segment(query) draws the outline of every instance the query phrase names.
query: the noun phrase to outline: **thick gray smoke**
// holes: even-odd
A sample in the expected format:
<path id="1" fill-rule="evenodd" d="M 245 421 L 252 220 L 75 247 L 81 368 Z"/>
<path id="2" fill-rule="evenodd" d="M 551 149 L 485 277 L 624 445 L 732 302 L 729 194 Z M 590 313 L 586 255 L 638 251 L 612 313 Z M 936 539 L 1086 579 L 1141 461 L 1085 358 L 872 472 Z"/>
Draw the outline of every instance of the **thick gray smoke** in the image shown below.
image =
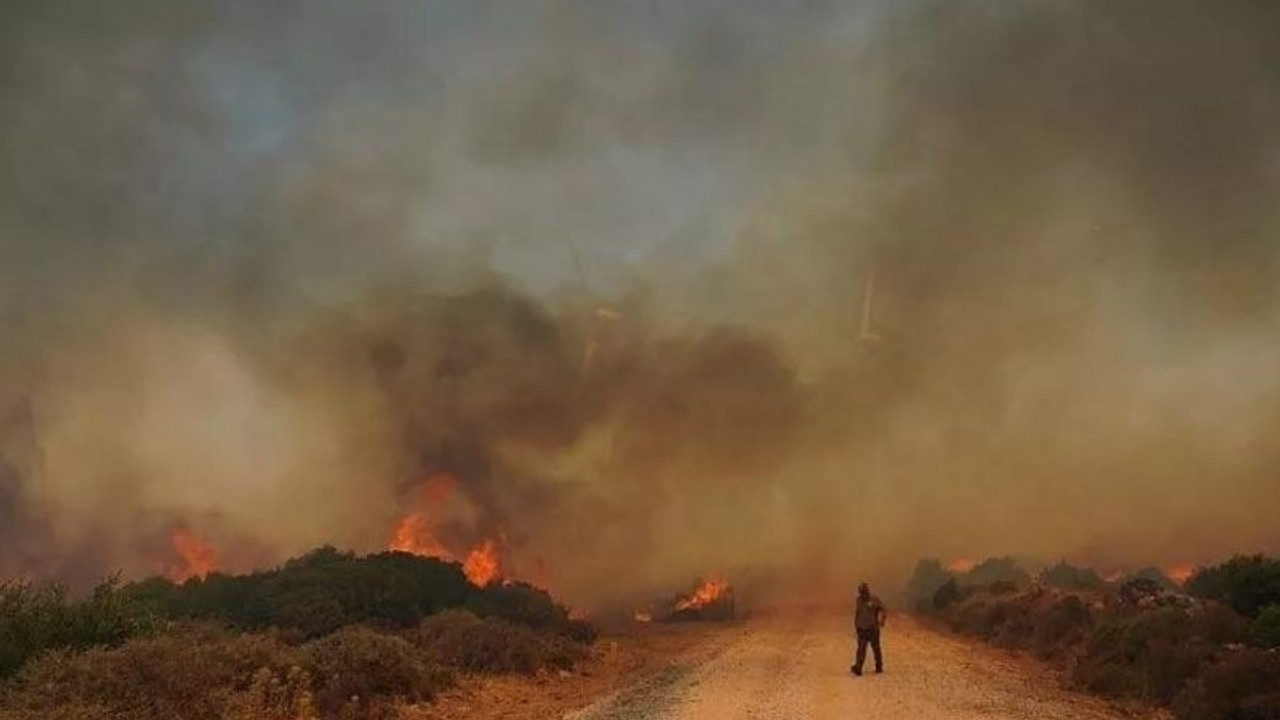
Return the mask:
<path id="1" fill-rule="evenodd" d="M 709 571 L 823 592 L 859 577 L 890 579 L 918 556 L 1022 553 L 1112 566 L 1201 561 L 1238 550 L 1280 549 L 1268 508 L 1280 498 L 1272 435 L 1280 418 L 1277 208 L 1280 14 L 1270 2 L 815 2 L 564 2 L 215 4 L 7 3 L 0 14 L 0 368 L 0 572 L 81 579 L 118 568 L 136 576 L 173 563 L 169 532 L 182 527 L 212 544 L 226 569 L 264 565 L 323 542 L 369 551 L 387 546 L 399 518 L 420 508 L 430 477 L 454 476 L 459 489 L 435 532 L 458 554 L 485 538 L 502 538 L 506 567 L 588 605 L 667 591 Z"/>

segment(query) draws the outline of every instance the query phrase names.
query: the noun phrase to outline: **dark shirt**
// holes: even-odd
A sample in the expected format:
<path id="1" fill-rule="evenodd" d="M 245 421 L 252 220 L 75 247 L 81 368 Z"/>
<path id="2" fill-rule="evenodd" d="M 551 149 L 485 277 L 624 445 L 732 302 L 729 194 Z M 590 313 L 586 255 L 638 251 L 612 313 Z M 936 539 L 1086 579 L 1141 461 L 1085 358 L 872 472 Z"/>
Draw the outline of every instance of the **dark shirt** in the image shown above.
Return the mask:
<path id="1" fill-rule="evenodd" d="M 876 595 L 870 595 L 865 597 L 859 596 L 856 601 L 855 614 L 855 629 L 866 630 L 879 627 L 880 617 L 885 611 L 884 606 Z"/>

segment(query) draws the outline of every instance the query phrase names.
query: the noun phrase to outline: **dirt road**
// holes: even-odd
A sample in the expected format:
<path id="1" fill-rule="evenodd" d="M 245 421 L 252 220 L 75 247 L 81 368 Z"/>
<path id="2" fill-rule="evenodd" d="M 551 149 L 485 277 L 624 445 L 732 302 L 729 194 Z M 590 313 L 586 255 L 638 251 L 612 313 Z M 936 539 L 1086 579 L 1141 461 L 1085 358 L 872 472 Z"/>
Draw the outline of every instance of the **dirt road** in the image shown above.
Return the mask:
<path id="1" fill-rule="evenodd" d="M 1093 699 L 1061 690 L 1053 676 L 1034 662 L 927 630 L 901 615 L 893 618 L 884 635 L 887 673 L 857 677 L 850 675 L 851 635 L 847 618 L 811 615 L 806 618 L 774 619 L 748 622 L 719 634 L 714 651 L 672 663 L 638 684 L 564 717 L 568 720 L 702 720 L 759 719 L 964 720 L 1003 718 L 1022 720 L 1113 720 L 1134 717 Z"/>

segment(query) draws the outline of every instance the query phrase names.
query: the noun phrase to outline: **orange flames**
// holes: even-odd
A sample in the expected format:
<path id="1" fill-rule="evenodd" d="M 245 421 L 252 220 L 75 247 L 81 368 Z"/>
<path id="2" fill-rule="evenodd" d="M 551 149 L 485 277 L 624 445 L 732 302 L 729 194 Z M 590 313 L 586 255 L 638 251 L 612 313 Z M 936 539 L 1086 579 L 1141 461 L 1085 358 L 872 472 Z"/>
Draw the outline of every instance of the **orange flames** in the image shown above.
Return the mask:
<path id="1" fill-rule="evenodd" d="M 978 564 L 974 560 L 966 558 L 956 558 L 947 565 L 946 569 L 953 573 L 966 573 L 972 570 Z"/>
<path id="2" fill-rule="evenodd" d="M 694 609 L 700 609 L 716 603 L 724 599 L 730 591 L 730 586 L 721 578 L 713 577 L 707 580 L 688 597 L 678 601 L 675 607 L 676 612 Z"/>
<path id="3" fill-rule="evenodd" d="M 463 570 L 469 581 L 482 588 L 501 576 L 500 549 L 498 543 L 492 539 L 486 539 L 470 552 L 463 563 Z"/>
<path id="4" fill-rule="evenodd" d="M 1164 574 L 1171 580 L 1179 585 L 1183 585 L 1195 574 L 1195 567 L 1189 563 L 1179 563 L 1168 567 L 1163 570 Z"/>
<path id="5" fill-rule="evenodd" d="M 216 568 L 218 559 L 216 551 L 204 541 L 184 528 L 176 528 L 171 535 L 172 547 L 178 560 L 165 569 L 165 576 L 173 582 L 180 583 L 195 577 L 204 578 Z"/>
<path id="6" fill-rule="evenodd" d="M 436 475 L 429 478 L 423 485 L 418 507 L 399 520 L 394 529 L 388 545 L 389 549 L 452 562 L 458 561 L 459 556 L 449 549 L 437 536 L 436 529 L 441 523 L 441 512 L 454 496 L 458 482 L 450 475 Z M 499 539 L 486 539 L 468 552 L 462 560 L 463 571 L 471 583 L 482 587 L 502 577 L 502 547 Z"/>

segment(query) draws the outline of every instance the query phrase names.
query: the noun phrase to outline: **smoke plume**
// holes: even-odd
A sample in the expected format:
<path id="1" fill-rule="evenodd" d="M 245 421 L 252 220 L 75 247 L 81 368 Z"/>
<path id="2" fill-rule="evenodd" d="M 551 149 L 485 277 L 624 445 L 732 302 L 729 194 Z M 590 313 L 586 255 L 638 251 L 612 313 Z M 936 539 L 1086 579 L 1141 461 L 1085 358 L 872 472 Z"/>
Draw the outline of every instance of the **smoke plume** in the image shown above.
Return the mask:
<path id="1" fill-rule="evenodd" d="M 374 6 L 319 1 L 249 4 L 144 2 L 132 4 L 11 2 L 0 16 L 0 508 L 0 572 L 80 581 L 118 569 L 133 577 L 166 571 L 176 530 L 214 546 L 222 570 L 262 567 L 319 544 L 378 551 L 433 477 L 453 477 L 457 495 L 439 515 L 439 540 L 457 551 L 500 538 L 506 572 L 549 584 L 572 603 L 602 606 L 680 587 L 708 572 L 788 593 L 846 592 L 854 579 L 895 580 L 918 555 L 1023 554 L 1113 567 L 1206 561 L 1235 551 L 1280 550 L 1273 514 L 1280 462 L 1270 438 L 1280 422 L 1279 224 L 1280 10 L 1271 2 L 837 2 L 447 2 Z"/>

